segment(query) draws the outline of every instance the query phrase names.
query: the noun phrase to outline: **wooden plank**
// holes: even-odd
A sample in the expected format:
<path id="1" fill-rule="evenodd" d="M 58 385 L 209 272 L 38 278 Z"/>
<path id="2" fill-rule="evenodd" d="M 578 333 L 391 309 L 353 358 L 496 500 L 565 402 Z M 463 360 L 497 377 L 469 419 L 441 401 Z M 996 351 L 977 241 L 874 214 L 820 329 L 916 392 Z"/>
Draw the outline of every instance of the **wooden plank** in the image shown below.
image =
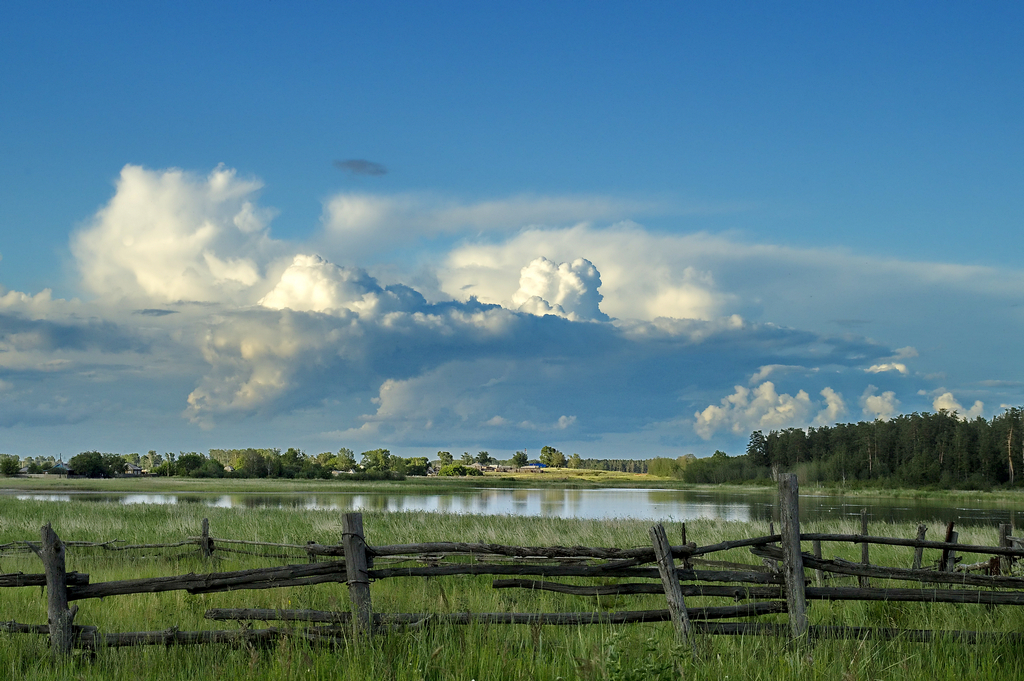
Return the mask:
<path id="1" fill-rule="evenodd" d="M 779 477 L 779 502 L 781 533 L 780 547 L 782 555 L 787 607 L 792 639 L 803 639 L 807 635 L 808 620 L 806 611 L 804 567 L 800 542 L 799 505 L 798 496 L 799 492 L 797 476 L 793 474 L 786 474 Z"/>
<path id="2" fill-rule="evenodd" d="M 660 579 L 660 572 L 655 568 L 634 568 L 612 569 L 604 566 L 554 565 L 528 564 L 477 564 L 453 563 L 445 565 L 421 567 L 398 567 L 367 570 L 369 577 L 375 580 L 398 577 L 421 577 L 463 575 L 513 575 L 559 577 L 563 576 L 596 577 L 621 577 Z M 783 575 L 753 571 L 725 571 L 681 570 L 677 568 L 677 573 L 682 580 L 753 583 L 758 584 L 784 584 Z"/>
<path id="3" fill-rule="evenodd" d="M 680 586 L 679 580 L 664 525 L 658 524 L 650 528 L 650 534 L 664 591 L 675 632 L 677 642 L 692 647 L 690 639 L 690 624 L 683 595 Z"/>
<path id="4" fill-rule="evenodd" d="M 343 544 L 345 549 L 347 581 L 350 596 L 355 616 L 353 620 L 356 635 L 371 635 L 373 629 L 372 608 L 367 567 L 367 555 L 361 513 L 348 513 L 343 516 L 342 528 L 343 532 Z"/>

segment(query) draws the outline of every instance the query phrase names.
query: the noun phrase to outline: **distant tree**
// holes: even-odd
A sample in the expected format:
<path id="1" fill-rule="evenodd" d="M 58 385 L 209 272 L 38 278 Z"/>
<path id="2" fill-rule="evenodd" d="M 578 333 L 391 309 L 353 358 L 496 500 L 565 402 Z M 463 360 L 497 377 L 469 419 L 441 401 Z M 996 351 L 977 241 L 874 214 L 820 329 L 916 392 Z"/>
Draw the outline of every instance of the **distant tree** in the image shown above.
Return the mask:
<path id="1" fill-rule="evenodd" d="M 681 472 L 682 468 L 677 460 L 659 457 L 648 461 L 648 474 L 659 477 L 678 477 Z"/>
<path id="2" fill-rule="evenodd" d="M 577 453 L 573 453 L 569 458 L 567 466 L 571 469 L 579 469 L 583 467 L 582 459 Z"/>
<path id="3" fill-rule="evenodd" d="M 174 465 L 174 474 L 181 476 L 189 476 L 195 471 L 202 469 L 207 458 L 195 452 L 186 453 L 182 451 Z"/>
<path id="4" fill-rule="evenodd" d="M 453 463 L 453 457 L 451 453 L 447 451 L 439 451 L 437 454 L 439 462 L 442 466 L 449 465 Z"/>
<path id="5" fill-rule="evenodd" d="M 123 456 L 124 460 L 129 463 L 131 463 L 135 465 L 139 465 L 140 461 L 140 455 L 137 453 L 132 453 Z"/>
<path id="6" fill-rule="evenodd" d="M 526 465 L 528 461 L 528 457 L 526 453 L 521 451 L 516 451 L 514 455 L 511 457 L 510 462 L 513 467 L 520 468 Z"/>
<path id="7" fill-rule="evenodd" d="M 474 457 L 467 452 L 464 452 L 461 458 L 461 462 L 468 465 L 474 463 Z"/>
<path id="8" fill-rule="evenodd" d="M 0 474 L 7 476 L 16 475 L 21 467 L 20 460 L 17 456 L 3 454 L 5 455 L 0 455 Z"/>
<path id="9" fill-rule="evenodd" d="M 769 466 L 770 462 L 768 459 L 767 446 L 767 442 L 761 430 L 753 431 L 750 437 L 746 452 L 750 460 L 754 465 L 761 466 Z"/>
<path id="10" fill-rule="evenodd" d="M 556 468 L 564 468 L 566 465 L 566 459 L 563 453 L 552 447 L 548 446 L 543 446 L 541 452 L 539 461 L 549 467 Z"/>
<path id="11" fill-rule="evenodd" d="M 356 462 L 352 450 L 344 447 L 339 450 L 335 459 L 334 465 L 338 470 L 345 471 L 355 470 Z"/>
<path id="12" fill-rule="evenodd" d="M 90 451 L 81 453 L 71 458 L 68 463 L 68 468 L 76 475 L 94 478 L 112 477 L 112 474 L 105 464 L 103 455 L 97 451 Z"/>
<path id="13" fill-rule="evenodd" d="M 427 475 L 427 470 L 429 463 L 427 457 L 413 457 L 405 460 L 406 468 L 405 473 L 408 475 L 419 476 L 423 476 Z"/>
<path id="14" fill-rule="evenodd" d="M 494 460 L 487 451 L 480 451 L 475 458 L 476 463 L 478 463 L 484 466 L 488 465 Z"/>
<path id="15" fill-rule="evenodd" d="M 371 471 L 386 471 L 390 470 L 390 461 L 391 455 L 389 450 L 385 449 L 376 449 L 362 453 L 361 466 L 364 470 Z"/>

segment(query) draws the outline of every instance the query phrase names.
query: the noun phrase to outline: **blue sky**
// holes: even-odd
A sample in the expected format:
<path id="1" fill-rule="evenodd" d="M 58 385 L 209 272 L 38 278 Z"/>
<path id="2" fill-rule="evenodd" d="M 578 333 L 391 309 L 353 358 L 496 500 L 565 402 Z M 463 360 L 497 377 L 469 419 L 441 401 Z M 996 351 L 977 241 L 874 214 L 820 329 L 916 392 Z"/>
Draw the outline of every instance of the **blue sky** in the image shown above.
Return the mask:
<path id="1" fill-rule="evenodd" d="M 1018 263 L 1024 202 L 1024 9 L 1010 3 L 970 6 L 900 3 L 743 5 L 578 3 L 309 5 L 298 9 L 281 3 L 65 6 L 12 2 L 0 6 L 0 451 L 28 455 L 83 451 L 175 451 L 237 446 L 299 446 L 310 452 L 384 446 L 403 454 L 486 449 L 499 456 L 549 443 L 584 456 L 623 458 L 742 451 L 751 430 L 813 426 L 946 408 L 986 418 L 1024 402 L 1021 354 L 1023 270 Z"/>

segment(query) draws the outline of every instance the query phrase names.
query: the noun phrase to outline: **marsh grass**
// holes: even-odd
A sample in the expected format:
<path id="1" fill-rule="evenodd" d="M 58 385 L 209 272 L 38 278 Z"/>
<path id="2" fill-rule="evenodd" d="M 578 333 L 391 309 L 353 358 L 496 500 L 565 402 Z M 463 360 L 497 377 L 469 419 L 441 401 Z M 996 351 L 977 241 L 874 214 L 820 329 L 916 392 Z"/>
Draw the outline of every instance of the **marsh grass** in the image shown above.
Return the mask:
<path id="1" fill-rule="evenodd" d="M 82 657 L 62 668 L 51 662 L 45 636 L 0 634 L 0 679 L 332 679 L 738 679 L 1020 679 L 1024 647 L 1008 643 L 969 646 L 942 639 L 928 644 L 899 641 L 819 641 L 801 648 L 772 637 L 699 637 L 694 655 L 675 646 L 671 625 L 666 624 L 573 627 L 489 626 L 439 626 L 422 630 L 384 633 L 365 644 L 342 639 L 335 647 L 314 646 L 293 637 L 260 649 L 219 645 L 101 650 L 92 662 Z M 167 542 L 198 534 L 201 518 L 209 516 L 213 536 L 303 544 L 309 539 L 335 544 L 341 539 L 341 514 L 322 510 L 228 509 L 182 505 L 160 506 L 72 502 L 52 503 L 0 498 L 0 542 L 38 538 L 39 527 L 48 520 L 64 539 L 101 541 L 116 538 L 132 543 Z M 451 540 L 526 545 L 642 546 L 648 543 L 649 522 L 628 519 L 607 521 L 384 512 L 364 512 L 364 525 L 370 545 Z M 80 602 L 79 624 L 94 624 L 104 631 L 229 629 L 236 624 L 204 620 L 203 613 L 213 607 L 305 608 L 342 611 L 351 607 L 344 584 L 196 595 L 179 592 L 143 594 Z M 491 588 L 490 576 L 384 580 L 371 587 L 376 612 L 540 612 L 662 608 L 665 600 L 654 595 L 596 600 L 546 592 Z M 1012 607 L 843 602 L 811 602 L 811 623 L 947 630 L 1022 631 L 1024 612 Z M 178 548 L 119 554 L 96 549 L 69 549 L 68 569 L 90 573 L 92 582 L 275 565 L 283 561 L 232 555 L 208 564 Z M 39 624 L 47 619 L 41 589 L 23 588 L 0 591 L 0 619 Z M 704 544 L 768 533 L 767 523 L 699 520 L 686 523 L 688 539 Z M 909 567 L 913 548 L 872 546 L 872 563 Z M 41 566 L 33 555 L 0 556 L 0 572 L 41 572 Z M 838 518 L 805 524 L 805 531 L 854 533 L 857 519 Z M 959 527 L 961 543 L 995 544 L 995 527 Z M 916 524 L 873 524 L 872 534 L 914 537 Z M 859 561 L 859 546 L 825 543 L 824 554 Z M 739 548 L 714 558 L 751 563 L 759 561 Z M 688 599 L 688 605 L 722 605 L 722 599 Z M 940 537 L 944 528 L 933 523 L 928 537 Z M 671 541 L 679 542 L 677 525 L 668 527 Z M 939 551 L 925 551 L 925 562 L 937 560 Z M 763 619 L 784 623 L 783 615 Z"/>

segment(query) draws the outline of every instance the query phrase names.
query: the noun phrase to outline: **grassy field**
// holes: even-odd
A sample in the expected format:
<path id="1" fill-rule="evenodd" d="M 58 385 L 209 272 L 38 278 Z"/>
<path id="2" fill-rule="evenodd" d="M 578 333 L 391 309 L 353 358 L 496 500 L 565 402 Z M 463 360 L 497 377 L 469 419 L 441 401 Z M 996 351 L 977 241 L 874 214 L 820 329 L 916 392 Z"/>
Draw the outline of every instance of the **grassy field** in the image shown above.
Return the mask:
<path id="1" fill-rule="evenodd" d="M 362 646 L 346 640 L 333 647 L 312 646 L 291 638 L 263 649 L 214 645 L 191 647 L 146 647 L 100 651 L 94 661 L 79 659 L 62 669 L 50 663 L 45 636 L 0 634 L 0 678 L 25 679 L 403 679 L 873 679 L 1018 679 L 1024 646 L 1013 644 L 962 645 L 945 640 L 932 643 L 853 641 L 817 642 L 801 649 L 772 637 L 705 637 L 698 640 L 696 657 L 674 647 L 671 625 L 667 624 L 574 627 L 450 626 L 385 634 Z M 341 516 L 331 511 L 250 509 L 22 501 L 0 496 L 0 543 L 37 538 L 41 524 L 50 521 L 64 540 L 124 540 L 131 543 L 174 541 L 197 533 L 202 516 L 209 516 L 215 536 L 295 543 L 341 541 Z M 633 520 L 601 521 L 365 512 L 364 523 L 369 544 L 456 540 L 528 545 L 647 546 L 649 523 Z M 349 609 L 345 585 L 330 585 L 199 595 L 177 592 L 116 597 L 81 602 L 77 623 L 97 625 L 103 631 L 235 628 L 235 624 L 206 621 L 202 614 L 210 607 Z M 376 612 L 536 612 L 651 609 L 664 607 L 664 600 L 655 596 L 584 598 L 551 593 L 491 589 L 491 577 L 390 579 L 371 586 Z M 812 602 L 811 623 L 995 631 L 1024 630 L 1024 612 L 1020 608 L 922 604 Z M 276 564 L 283 561 L 230 555 L 209 565 L 178 548 L 126 556 L 95 549 L 69 549 L 68 569 L 89 573 L 93 581 L 238 569 Z M 29 623 L 46 622 L 45 601 L 37 588 L 4 589 L 0 601 L 0 619 Z M 768 533 L 766 524 L 700 520 L 687 523 L 688 538 L 701 544 Z M 872 563 L 907 566 L 911 560 L 911 548 L 872 547 Z M 0 572 L 41 572 L 35 556 L 0 556 Z M 994 528 L 963 526 L 960 542 L 994 544 Z M 805 531 L 854 532 L 851 520 L 841 519 L 804 525 Z M 859 560 L 859 547 L 826 543 L 825 554 Z M 872 528 L 873 533 L 911 537 L 917 528 L 908 524 Z M 740 562 L 758 562 L 748 552 L 739 549 L 718 558 Z M 727 605 L 722 599 L 688 599 L 688 605 Z M 928 536 L 939 536 L 942 528 L 934 526 Z M 928 552 L 925 561 L 937 559 L 938 552 Z M 766 619 L 785 623 L 785 615 Z"/>

